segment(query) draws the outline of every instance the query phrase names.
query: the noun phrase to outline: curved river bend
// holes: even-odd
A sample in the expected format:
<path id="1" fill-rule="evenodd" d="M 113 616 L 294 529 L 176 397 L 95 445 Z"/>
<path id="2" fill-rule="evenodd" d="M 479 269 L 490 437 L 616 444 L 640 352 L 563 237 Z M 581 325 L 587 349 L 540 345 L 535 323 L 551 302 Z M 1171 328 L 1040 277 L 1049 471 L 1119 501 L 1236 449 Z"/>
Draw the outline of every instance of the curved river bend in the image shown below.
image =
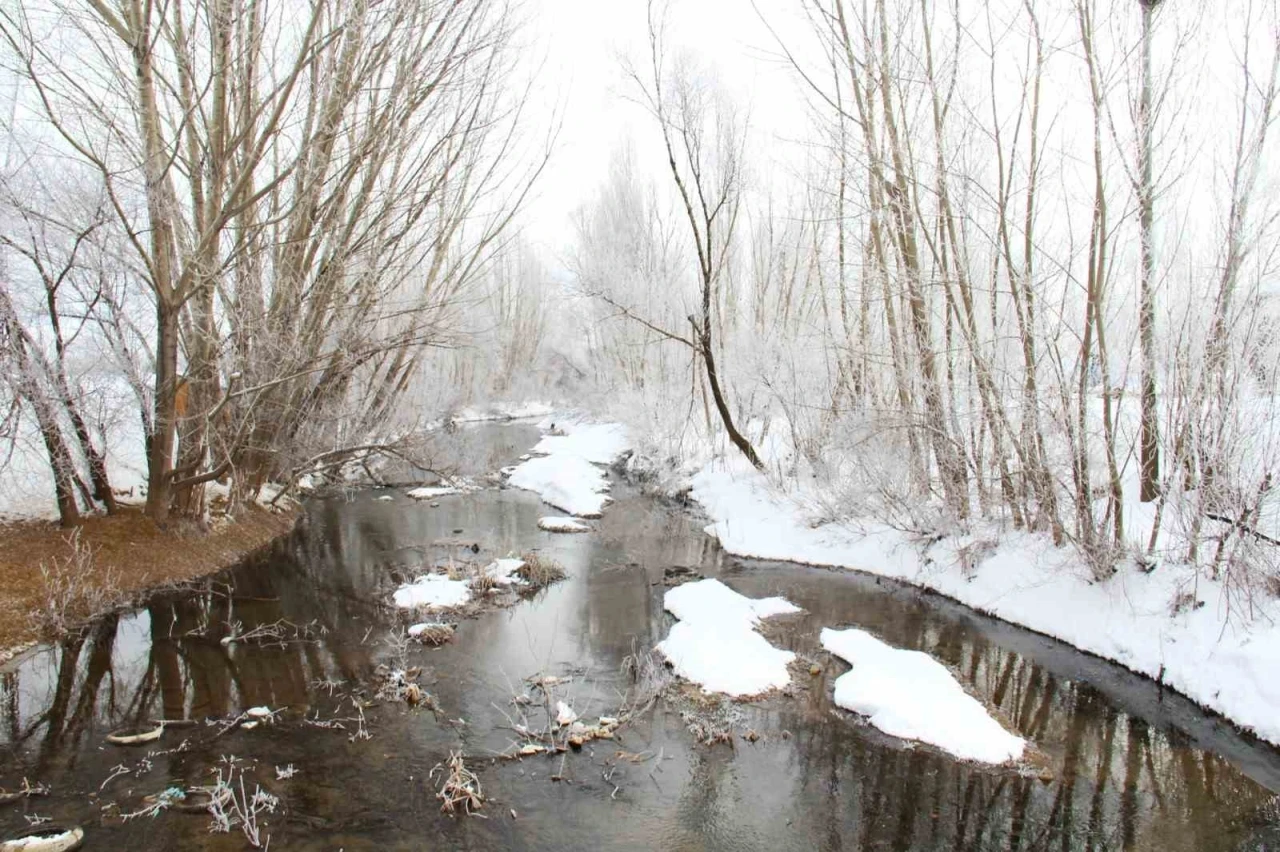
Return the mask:
<path id="1" fill-rule="evenodd" d="M 210 834 L 208 816 L 173 811 L 121 821 L 165 788 L 207 784 L 218 770 L 233 765 L 281 801 L 266 823 L 271 849 L 786 850 L 1147 850 L 1165 852 L 1279 849 L 1280 754 L 1142 678 L 1037 635 L 994 621 L 934 596 L 867 576 L 725 557 L 692 516 L 616 483 L 615 502 L 590 535 L 554 535 L 537 531 L 536 520 L 550 511 L 531 493 L 497 489 L 441 498 L 437 506 L 405 499 L 402 490 L 370 490 L 312 501 L 298 530 L 266 556 L 185 590 L 156 594 L 138 610 L 100 620 L 81 636 L 27 654 L 0 673 L 0 786 L 13 790 L 26 778 L 49 785 L 51 794 L 0 807 L 0 837 L 19 832 L 33 814 L 85 826 L 88 849 L 245 849 L 241 833 Z M 761 739 L 714 746 L 697 745 L 677 711 L 660 703 L 618 733 L 562 757 L 489 762 L 478 758 L 511 748 L 510 699 L 520 680 L 538 673 L 573 676 L 575 708 L 585 716 L 612 711 L 629 685 L 619 669 L 633 648 L 652 649 L 671 624 L 662 610 L 664 568 L 689 567 L 751 596 L 782 594 L 806 610 L 768 633 L 772 641 L 821 660 L 824 671 L 794 694 L 743 704 L 739 729 L 759 732 Z M 830 703 L 831 681 L 847 668 L 819 652 L 821 626 L 862 625 L 894 645 L 925 650 L 948 665 L 1010 728 L 1036 745 L 1045 773 L 976 767 L 886 737 Z M 390 701 L 365 710 L 369 740 L 304 720 L 336 718 L 342 692 L 371 695 L 375 667 L 394 658 L 403 619 L 385 604 L 403 571 L 473 543 L 483 557 L 539 549 L 567 567 L 569 578 L 533 598 L 461 623 L 453 641 L 439 649 L 413 648 L 407 654 L 440 709 L 435 713 Z M 105 745 L 106 733 L 137 720 L 226 718 L 255 705 L 287 709 L 272 725 L 225 731 L 215 724 L 170 729 L 154 744 L 129 748 Z M 430 771 L 457 749 L 468 755 L 490 800 L 476 818 L 442 815 Z M 459 433 L 476 474 L 510 463 L 538 438 L 527 425 L 478 426 Z M 306 625 L 311 640 L 221 644 L 230 623 L 242 634 L 262 625 Z"/>

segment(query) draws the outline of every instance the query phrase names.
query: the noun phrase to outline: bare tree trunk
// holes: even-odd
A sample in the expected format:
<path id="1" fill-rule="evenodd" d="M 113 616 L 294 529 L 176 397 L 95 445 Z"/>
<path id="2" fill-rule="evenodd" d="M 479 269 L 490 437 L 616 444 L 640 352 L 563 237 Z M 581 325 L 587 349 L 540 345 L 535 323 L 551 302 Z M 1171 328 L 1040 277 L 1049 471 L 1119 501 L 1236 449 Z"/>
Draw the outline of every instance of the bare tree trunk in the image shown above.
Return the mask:
<path id="1" fill-rule="evenodd" d="M 1154 196 L 1152 170 L 1152 96 L 1151 63 L 1152 17 L 1157 0 L 1139 0 L 1142 10 L 1142 78 L 1138 119 L 1140 142 L 1139 160 L 1140 182 L 1141 271 L 1139 316 L 1141 357 L 1141 419 L 1140 500 L 1147 503 L 1158 498 L 1160 487 L 1159 430 L 1156 388 L 1154 273 Z"/>
<path id="2" fill-rule="evenodd" d="M 35 414 L 39 431 L 48 455 L 54 482 L 56 501 L 62 526 L 71 527 L 79 524 L 81 519 L 75 496 L 77 479 L 73 460 L 68 450 L 58 423 L 57 413 L 46 392 L 41 387 L 28 348 L 28 344 L 7 291 L 7 284 L 0 287 L 0 326 L 16 364 L 16 389 L 20 397 L 26 400 Z"/>

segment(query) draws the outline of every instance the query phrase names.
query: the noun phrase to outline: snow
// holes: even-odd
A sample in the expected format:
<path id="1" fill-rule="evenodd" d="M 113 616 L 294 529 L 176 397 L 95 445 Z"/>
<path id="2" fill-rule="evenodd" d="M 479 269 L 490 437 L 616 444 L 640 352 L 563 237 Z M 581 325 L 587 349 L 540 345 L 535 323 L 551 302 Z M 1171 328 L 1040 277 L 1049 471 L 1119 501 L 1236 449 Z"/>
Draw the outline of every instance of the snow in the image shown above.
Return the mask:
<path id="1" fill-rule="evenodd" d="M 545 503 L 579 517 L 599 517 L 609 499 L 607 495 L 609 484 L 605 470 L 598 466 L 611 463 L 628 448 L 626 430 L 616 424 L 559 423 L 565 435 L 546 435 L 533 450 L 536 456 L 515 467 L 510 473 L 508 482 L 511 486 L 538 493 Z"/>
<path id="2" fill-rule="evenodd" d="M 931 589 L 991 615 L 1053 637 L 1164 683 L 1272 743 L 1280 743 L 1280 677 L 1280 601 L 1254 601 L 1265 613 L 1248 624 L 1226 618 L 1233 606 L 1230 590 L 1182 565 L 1164 564 L 1148 575 L 1127 564 L 1106 582 L 1093 582 L 1074 549 L 1054 547 L 1044 536 L 989 530 L 990 554 L 970 570 L 961 568 L 960 548 L 980 540 L 976 533 L 926 546 L 877 521 L 811 524 L 805 506 L 807 495 L 797 489 L 781 494 L 762 475 L 736 463 L 704 466 L 692 479 L 692 494 L 713 521 L 705 528 L 732 555 L 862 570 Z M 1206 604 L 1175 614 L 1170 609 L 1175 597 L 1191 593 Z"/>
<path id="3" fill-rule="evenodd" d="M 533 455 L 567 456 L 578 457 L 595 464 L 610 465 L 631 446 L 625 427 L 614 423 L 595 424 L 568 422 L 555 424 L 564 435 L 546 435 L 530 451 Z"/>
<path id="4" fill-rule="evenodd" d="M 585 533 L 591 530 L 590 526 L 574 518 L 549 516 L 540 518 L 538 522 L 539 529 L 549 532 L 560 533 Z"/>
<path id="5" fill-rule="evenodd" d="M 775 615 L 793 614 L 802 610 L 781 597 L 751 599 L 735 591 L 716 579 L 706 579 L 700 581 L 687 583 L 670 590 L 664 595 L 664 608 L 682 622 L 703 623 L 721 625 L 730 624 L 741 625 L 752 628 L 758 624 L 760 619 Z"/>
<path id="6" fill-rule="evenodd" d="M 459 493 L 457 488 L 450 486 L 425 486 L 412 489 L 406 492 L 406 496 L 419 500 L 426 500 L 433 499 L 437 497 Z"/>
<path id="7" fill-rule="evenodd" d="M 407 635 L 412 638 L 419 637 L 430 630 L 450 627 L 450 625 L 440 622 L 422 622 L 411 625 L 407 628 Z"/>
<path id="8" fill-rule="evenodd" d="M 563 701 L 558 701 L 556 709 L 557 710 L 556 721 L 559 726 L 566 726 L 571 724 L 579 719 L 578 715 L 568 704 Z"/>
<path id="9" fill-rule="evenodd" d="M 680 585 L 664 595 L 664 607 L 680 620 L 655 648 L 672 666 L 677 675 L 700 685 L 707 691 L 724 693 L 736 697 L 750 696 L 789 685 L 790 679 L 787 666 L 796 657 L 792 652 L 773 648 L 754 628 L 762 618 L 800 611 L 797 607 L 778 597 L 755 600 L 739 594 L 714 578 Z"/>
<path id="10" fill-rule="evenodd" d="M 470 590 L 466 581 L 460 580 L 451 580 L 447 576 L 438 574 L 429 574 L 418 578 L 415 582 L 401 586 L 393 595 L 395 605 L 402 608 L 448 608 L 462 606 L 470 600 Z"/>
<path id="11" fill-rule="evenodd" d="M 515 573 L 526 564 L 524 560 L 516 558 L 502 558 L 494 561 L 483 569 L 483 573 L 494 580 L 499 585 L 505 585 L 520 584 L 525 582 Z"/>
<path id="12" fill-rule="evenodd" d="M 541 418 L 549 416 L 555 412 L 555 407 L 545 402 L 532 401 L 519 403 L 496 402 L 482 408 L 472 407 L 465 408 L 448 419 L 455 423 L 473 423 Z"/>
<path id="13" fill-rule="evenodd" d="M 967 694 L 947 668 L 923 652 L 892 648 L 865 631 L 857 629 L 840 630 L 824 629 L 821 635 L 822 647 L 851 664 L 853 669 L 835 680 L 834 697 L 836 705 L 868 717 L 871 725 L 892 736 L 931 744 L 963 759 L 996 764 L 1018 759 L 1023 753 L 1026 741 L 1005 731 L 976 699 Z"/>

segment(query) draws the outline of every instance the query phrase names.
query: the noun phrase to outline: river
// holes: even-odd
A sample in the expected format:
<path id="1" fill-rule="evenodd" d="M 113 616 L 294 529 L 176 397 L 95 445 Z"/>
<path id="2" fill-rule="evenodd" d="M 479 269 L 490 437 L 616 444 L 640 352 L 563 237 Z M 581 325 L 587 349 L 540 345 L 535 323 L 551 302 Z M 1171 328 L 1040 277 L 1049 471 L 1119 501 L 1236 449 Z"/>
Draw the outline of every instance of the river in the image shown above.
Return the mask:
<path id="1" fill-rule="evenodd" d="M 614 503 L 587 536 L 540 533 L 536 519 L 551 512 L 532 493 L 495 488 L 418 503 L 398 489 L 363 489 L 311 500 L 296 531 L 261 558 L 184 589 L 157 592 L 136 610 L 100 619 L 81 635 L 27 653 L 0 672 L 0 786 L 13 790 L 26 778 L 49 786 L 49 794 L 0 807 L 0 837 L 20 832 L 33 814 L 84 827 L 87 849 L 246 849 L 241 833 L 210 834 L 208 815 L 169 811 L 122 821 L 164 788 L 200 785 L 232 767 L 280 800 L 263 822 L 272 849 L 767 850 L 1260 850 L 1280 848 L 1276 792 L 1280 790 L 1280 753 L 1146 679 L 1040 636 L 988 618 L 936 596 L 867 575 L 729 558 L 702 531 L 697 515 L 617 482 Z M 781 594 L 806 610 L 769 631 L 771 640 L 821 662 L 821 672 L 789 694 L 741 704 L 738 728 L 760 738 L 710 746 L 697 743 L 676 708 L 660 702 L 605 739 L 560 756 L 490 760 L 513 745 L 511 696 L 535 673 L 572 677 L 567 695 L 583 716 L 612 712 L 630 687 L 621 664 L 633 651 L 651 649 L 672 623 L 662 609 L 664 569 L 682 565 L 754 597 Z M 831 681 L 848 668 L 817 646 L 822 626 L 862 626 L 894 645 L 927 651 L 943 662 L 1011 729 L 1034 744 L 1039 769 L 981 767 L 887 737 L 831 703 Z M 466 553 L 474 542 L 480 559 L 537 549 L 565 565 L 569 578 L 524 601 L 460 622 L 454 640 L 436 650 L 414 646 L 406 652 L 438 712 L 371 698 L 376 666 L 397 664 L 404 617 L 386 604 L 398 580 L 420 563 Z M 509 463 L 538 439 L 533 427 L 511 424 L 468 427 L 454 437 L 463 472 L 479 474 Z M 454 751 L 465 754 L 489 799 L 476 817 L 443 815 L 432 770 Z M 284 711 L 254 731 L 213 723 L 169 728 L 156 743 L 130 747 L 105 744 L 108 732 L 145 719 L 227 719 L 255 705 Z M 262 625 L 284 633 L 279 642 L 220 642 L 231 626 L 241 635 Z M 361 736 L 347 695 L 369 701 Z M 346 719 L 341 729 L 308 721 Z"/>

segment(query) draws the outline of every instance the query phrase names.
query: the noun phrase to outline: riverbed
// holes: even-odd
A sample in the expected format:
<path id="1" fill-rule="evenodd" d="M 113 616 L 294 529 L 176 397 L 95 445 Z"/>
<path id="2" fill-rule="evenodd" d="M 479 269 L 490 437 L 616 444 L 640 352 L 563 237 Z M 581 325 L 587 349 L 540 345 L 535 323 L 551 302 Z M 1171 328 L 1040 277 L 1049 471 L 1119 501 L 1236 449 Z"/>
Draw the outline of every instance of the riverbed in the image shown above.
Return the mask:
<path id="1" fill-rule="evenodd" d="M 0 808 L 0 832 L 8 837 L 37 815 L 84 827 L 87 849 L 246 849 L 242 833 L 211 834 L 209 816 L 170 810 L 124 819 L 147 807 L 146 795 L 209 783 L 219 772 L 235 774 L 280 800 L 261 820 L 272 849 L 913 850 L 1260 850 L 1279 847 L 1280 753 L 1157 684 L 1038 635 L 995 621 L 934 595 L 866 575 L 731 558 L 722 553 L 695 513 L 615 481 L 614 502 L 588 535 L 558 535 L 537 530 L 538 517 L 554 513 L 532 493 L 496 487 L 417 502 L 401 488 L 361 488 L 310 500 L 298 528 L 264 557 L 194 585 L 154 594 L 141 608 L 97 621 L 84 634 L 28 653 L 0 672 L 0 787 L 46 784 L 50 792 Z M 617 712 L 634 691 L 622 663 L 653 648 L 670 627 L 661 600 L 672 568 L 716 578 L 748 596 L 783 595 L 805 611 L 769 628 L 770 640 L 811 660 L 819 672 L 799 671 L 791 693 L 735 704 L 732 744 L 698 743 L 679 707 L 663 700 L 582 750 L 512 761 L 514 698 L 534 675 L 567 678 L 562 695 L 584 718 Z M 944 663 L 1009 729 L 1031 742 L 1036 761 L 1012 767 L 983 767 L 886 736 L 831 703 L 831 682 L 848 667 L 819 649 L 820 629 L 861 626 L 893 645 L 926 651 Z M 453 640 L 438 649 L 403 645 L 404 615 L 388 605 L 391 590 L 425 562 L 499 557 L 533 551 L 555 559 L 569 577 L 534 596 L 459 622 Z M 539 438 L 532 426 L 510 424 L 467 427 L 454 436 L 460 472 L 477 478 L 512 462 Z M 457 751 L 475 771 L 487 800 L 476 816 L 442 814 L 439 766 Z M 373 697 L 380 665 L 417 667 L 436 709 Z M 108 745 L 106 734 L 151 719 L 194 720 L 143 746 Z M 253 706 L 280 712 L 253 729 L 225 724 Z M 223 642 L 259 628 L 263 639 Z"/>

